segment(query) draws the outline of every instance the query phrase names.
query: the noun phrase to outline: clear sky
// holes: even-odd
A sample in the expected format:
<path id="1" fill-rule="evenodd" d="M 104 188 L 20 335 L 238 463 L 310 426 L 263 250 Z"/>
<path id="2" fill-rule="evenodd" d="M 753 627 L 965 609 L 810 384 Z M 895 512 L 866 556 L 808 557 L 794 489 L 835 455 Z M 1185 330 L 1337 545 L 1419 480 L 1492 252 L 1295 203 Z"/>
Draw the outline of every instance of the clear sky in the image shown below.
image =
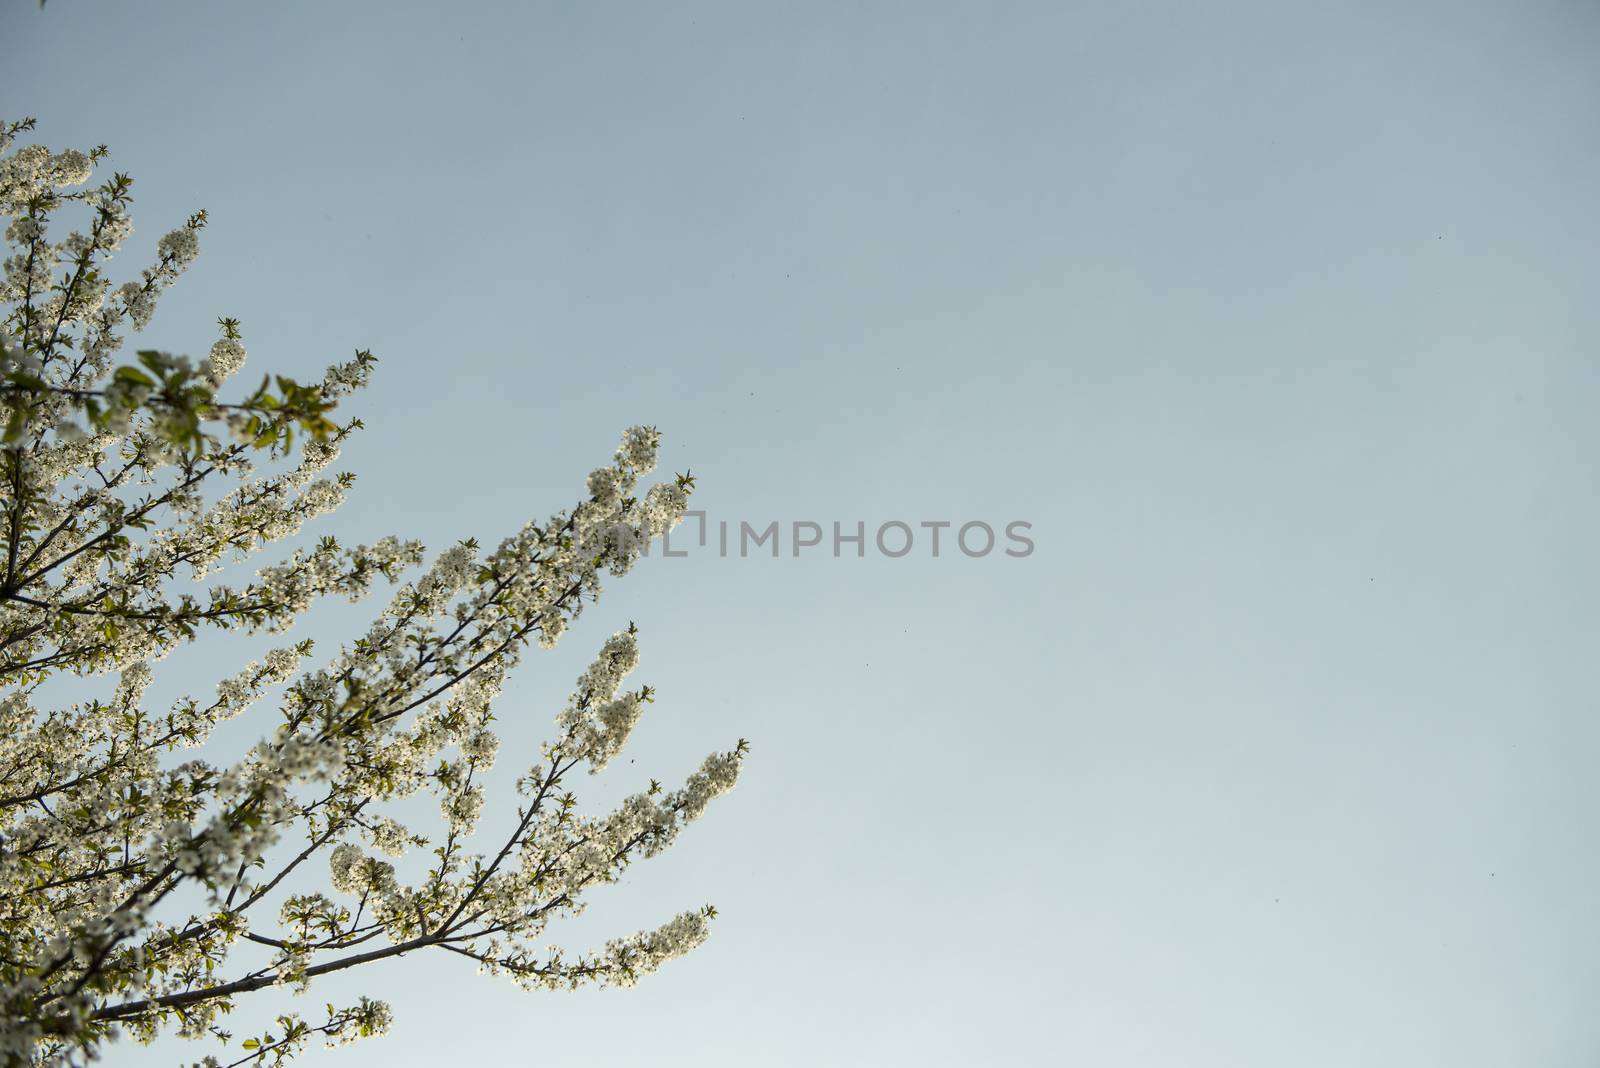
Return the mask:
<path id="1" fill-rule="evenodd" d="M 580 948 L 711 900 L 722 912 L 710 944 L 632 991 L 530 995 L 450 959 L 407 958 L 317 988 L 387 997 L 399 1016 L 393 1035 L 308 1064 L 1229 1066 L 1589 1066 L 1600 1053 L 1596 564 L 1600 281 L 1600 9 L 1587 2 L 1460 3 L 120 4 L 54 0 L 5 6 L 4 113 L 39 116 L 38 139 L 56 148 L 106 143 L 139 184 L 127 271 L 193 208 L 210 209 L 201 260 L 164 302 L 147 341 L 200 355 L 220 314 L 242 319 L 252 367 L 305 375 L 364 346 L 383 360 L 343 465 L 362 475 L 350 504 L 311 533 L 487 540 L 570 503 L 629 422 L 660 425 L 669 469 L 693 468 L 712 522 L 909 523 L 919 539 L 904 558 L 803 553 L 723 558 L 712 544 L 617 580 L 557 651 L 529 658 L 502 709 L 501 805 L 575 675 L 609 632 L 637 620 L 655 703 L 596 804 L 748 736 L 745 780 L 667 855 L 634 868 L 570 932 Z M 1031 523 L 1031 556 L 931 554 L 922 521 Z M 202 693 L 252 652 L 243 644 L 173 662 L 161 684 Z M 307 623 L 330 644 L 367 612 L 331 607 Z M 151 1066 L 210 1051 L 178 1045 L 158 1056 L 119 1049 L 112 1063 Z"/>

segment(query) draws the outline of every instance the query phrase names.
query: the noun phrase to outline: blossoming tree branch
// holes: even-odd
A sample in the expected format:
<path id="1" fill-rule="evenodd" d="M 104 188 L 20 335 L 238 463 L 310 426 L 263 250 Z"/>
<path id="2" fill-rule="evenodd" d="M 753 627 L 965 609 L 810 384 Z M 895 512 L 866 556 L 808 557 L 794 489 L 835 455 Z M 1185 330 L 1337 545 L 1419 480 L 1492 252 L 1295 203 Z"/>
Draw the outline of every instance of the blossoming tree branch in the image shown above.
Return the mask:
<path id="1" fill-rule="evenodd" d="M 246 361 L 238 322 L 227 319 L 203 360 L 144 349 L 118 363 L 124 337 L 149 323 L 159 296 L 196 257 L 203 212 L 159 240 L 155 262 L 116 286 L 106 264 L 129 234 L 130 179 L 119 174 L 89 185 L 106 153 L 15 146 L 31 121 L 0 126 L 0 212 L 7 220 L 0 400 L 0 916 L 0 1064 L 81 1064 L 123 1034 L 146 1042 L 170 1033 L 214 1043 L 204 1065 L 278 1064 L 316 1039 L 334 1044 L 387 1029 L 391 1011 L 376 999 L 281 1016 L 267 1029 L 236 1035 L 222 1025 L 243 996 L 413 952 L 461 956 L 532 989 L 630 983 L 705 939 L 711 907 L 683 913 L 660 927 L 574 954 L 543 945 L 550 922 L 581 911 L 587 888 L 614 881 L 631 861 L 659 853 L 735 781 L 746 744 L 713 755 L 677 790 L 652 784 L 606 815 L 584 815 L 571 789 L 575 771 L 598 772 L 619 753 L 653 691 L 624 685 L 639 656 L 633 627 L 610 637 L 575 686 L 536 762 L 515 781 L 515 802 L 485 811 L 484 780 L 498 752 L 491 708 L 529 643 L 552 646 L 609 575 L 625 574 L 650 542 L 682 519 L 694 481 L 686 475 L 644 486 L 656 460 L 658 433 L 634 426 L 573 507 L 527 524 L 486 553 L 470 539 L 425 563 L 422 545 L 395 537 L 349 548 L 326 536 L 231 583 L 207 579 L 215 570 L 252 557 L 342 502 L 353 476 L 327 473 L 359 420 L 338 421 L 339 403 L 366 383 L 375 360 L 363 351 L 311 384 L 268 375 L 253 390 L 229 387 Z M 324 595 L 359 599 L 381 580 L 397 588 L 371 628 L 318 664 L 306 640 L 274 649 L 219 682 L 214 695 L 156 708 L 145 700 L 153 663 L 208 628 L 280 633 Z M 203 759 L 213 728 L 262 704 L 260 741 L 236 764 Z M 94 699 L 54 708 L 44 684 L 63 673 L 104 689 Z M 395 802 L 426 791 L 437 797 L 440 815 L 425 827 L 402 825 Z M 425 860 L 405 883 L 391 860 L 414 850 Z"/>

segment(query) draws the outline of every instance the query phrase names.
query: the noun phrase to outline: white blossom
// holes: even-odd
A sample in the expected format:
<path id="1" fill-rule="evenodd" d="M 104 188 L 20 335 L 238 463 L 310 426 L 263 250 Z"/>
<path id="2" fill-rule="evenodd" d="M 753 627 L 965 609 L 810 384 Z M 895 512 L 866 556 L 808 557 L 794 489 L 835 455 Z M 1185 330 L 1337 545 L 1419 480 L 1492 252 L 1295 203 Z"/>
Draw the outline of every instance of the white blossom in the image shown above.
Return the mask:
<path id="1" fill-rule="evenodd" d="M 157 247 L 158 255 L 165 259 L 170 259 L 174 265 L 185 266 L 193 261 L 198 256 L 199 250 L 198 238 L 193 228 L 186 227 L 169 232 L 160 239 Z"/>
<path id="2" fill-rule="evenodd" d="M 213 343 L 202 371 L 213 387 L 219 387 L 240 370 L 244 366 L 246 359 L 246 351 L 242 343 L 236 338 L 225 337 Z"/>

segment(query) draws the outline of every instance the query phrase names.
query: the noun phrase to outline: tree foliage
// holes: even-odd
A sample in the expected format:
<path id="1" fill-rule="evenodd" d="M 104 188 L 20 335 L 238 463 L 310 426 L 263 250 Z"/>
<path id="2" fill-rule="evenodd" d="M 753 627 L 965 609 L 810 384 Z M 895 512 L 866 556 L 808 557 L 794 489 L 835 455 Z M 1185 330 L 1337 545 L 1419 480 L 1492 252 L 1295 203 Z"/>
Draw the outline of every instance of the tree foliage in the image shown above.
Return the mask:
<path id="1" fill-rule="evenodd" d="M 746 745 L 713 755 L 677 790 L 654 783 L 605 815 L 584 815 L 570 786 L 576 768 L 597 772 L 618 753 L 654 692 L 622 685 L 639 660 L 634 628 L 613 634 L 574 688 L 535 764 L 516 780 L 514 802 L 491 809 L 501 830 L 478 836 L 486 776 L 498 752 L 491 707 L 528 645 L 552 646 L 610 575 L 627 573 L 651 540 L 681 520 L 694 480 L 685 475 L 644 486 L 655 464 L 658 433 L 634 426 L 573 507 L 527 524 L 486 553 L 470 539 L 425 562 L 422 545 L 395 537 L 347 548 L 328 536 L 230 583 L 210 579 L 341 504 L 353 476 L 327 473 L 359 420 L 338 421 L 340 404 L 366 383 L 376 361 L 363 351 L 310 384 L 274 375 L 227 399 L 246 357 L 238 321 L 219 319 L 219 336 L 201 361 L 145 348 L 118 365 L 123 336 L 148 324 L 159 296 L 198 255 L 203 211 L 159 240 L 155 263 L 114 287 L 106 263 L 130 233 L 131 179 L 119 173 L 89 185 L 107 152 L 16 147 L 30 121 L 0 127 L 0 214 L 7 219 L 0 360 L 0 924 L 0 1064 L 82 1064 L 120 1034 L 148 1041 L 168 1032 L 217 1044 L 205 1064 L 279 1063 L 317 1037 L 333 1044 L 387 1029 L 391 1012 L 380 1000 L 279 1017 L 266 1031 L 234 1035 L 223 1024 L 243 995 L 418 951 L 466 957 L 531 989 L 632 982 L 705 938 L 710 907 L 577 955 L 542 945 L 549 923 L 582 910 L 584 891 L 664 848 L 735 780 Z M 153 663 L 208 629 L 282 633 L 322 596 L 360 598 L 381 580 L 396 589 L 370 629 L 318 664 L 309 640 L 282 645 L 221 680 L 214 695 L 155 708 L 145 698 Z M 233 764 L 204 759 L 213 728 L 256 707 L 262 739 Z M 46 682 L 63 674 L 110 691 L 66 707 L 52 706 Z M 401 800 L 431 792 L 440 815 L 426 827 L 401 824 Z M 391 859 L 410 854 L 419 876 L 404 882 Z M 76 214 L 78 228 L 55 240 L 51 228 Z"/>

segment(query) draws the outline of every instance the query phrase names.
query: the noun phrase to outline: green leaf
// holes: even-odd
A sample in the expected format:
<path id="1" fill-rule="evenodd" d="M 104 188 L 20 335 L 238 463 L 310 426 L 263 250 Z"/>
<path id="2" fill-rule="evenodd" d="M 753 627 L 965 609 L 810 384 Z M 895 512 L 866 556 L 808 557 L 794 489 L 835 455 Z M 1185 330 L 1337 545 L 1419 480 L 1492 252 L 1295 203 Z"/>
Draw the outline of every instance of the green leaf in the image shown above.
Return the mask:
<path id="1" fill-rule="evenodd" d="M 26 409 L 19 405 L 12 412 L 4 433 L 4 442 L 13 443 L 20 439 L 25 428 L 26 414 Z"/>
<path id="2" fill-rule="evenodd" d="M 130 365 L 126 365 L 117 368 L 112 377 L 116 380 L 153 388 L 156 384 L 155 380 L 142 371 Z"/>

